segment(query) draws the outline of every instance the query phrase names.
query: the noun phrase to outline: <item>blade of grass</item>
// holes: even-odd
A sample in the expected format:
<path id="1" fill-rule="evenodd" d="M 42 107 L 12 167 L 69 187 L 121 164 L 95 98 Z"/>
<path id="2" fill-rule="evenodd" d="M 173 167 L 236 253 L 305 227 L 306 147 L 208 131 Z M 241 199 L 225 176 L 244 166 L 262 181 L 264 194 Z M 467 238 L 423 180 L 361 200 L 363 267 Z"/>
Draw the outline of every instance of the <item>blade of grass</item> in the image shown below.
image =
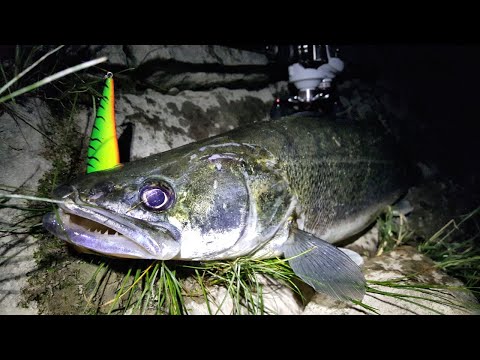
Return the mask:
<path id="1" fill-rule="evenodd" d="M 160 268 L 159 285 L 157 295 L 158 300 L 156 313 L 158 314 L 162 314 L 162 309 L 166 301 L 166 298 L 164 288 L 165 269 L 163 265 Z"/>
<path id="2" fill-rule="evenodd" d="M 231 293 L 233 284 L 234 282 L 234 277 L 232 276 L 231 275 L 230 279 L 226 279 L 228 280 L 227 290 L 222 300 L 218 306 L 217 311 L 216 309 L 215 315 L 217 315 L 221 309 L 227 298 Z"/>
<path id="3" fill-rule="evenodd" d="M 170 308 L 168 313 L 173 314 L 181 315 L 187 313 L 183 299 L 182 290 L 176 276 L 176 272 L 169 269 L 165 262 L 162 262 L 162 265 L 165 269 L 165 274 L 167 275 L 165 278 L 167 282 L 166 285 L 166 289 L 168 289 L 169 295 L 169 302 L 170 300 L 169 306 Z"/>
<path id="4" fill-rule="evenodd" d="M 64 201 L 56 200 L 45 198 L 38 197 L 34 196 L 23 195 L 19 194 L 0 194 L 0 198 L 13 198 L 20 199 L 37 201 L 62 204 L 64 203 Z"/>
<path id="5" fill-rule="evenodd" d="M 439 267 L 443 269 L 447 269 L 449 267 L 456 266 L 460 266 L 465 264 L 469 264 L 475 261 L 480 261 L 480 255 L 476 255 L 478 256 L 474 256 L 466 258 L 460 259 L 446 260 L 438 264 L 438 268 Z"/>
<path id="6" fill-rule="evenodd" d="M 387 296 L 393 298 L 401 299 L 403 301 L 416 305 L 420 307 L 428 310 L 440 315 L 444 315 L 444 314 L 438 311 L 427 306 L 417 302 L 409 299 L 415 299 L 431 301 L 437 303 L 441 303 L 442 302 L 434 301 L 431 299 L 420 297 L 403 294 L 400 294 L 392 292 L 383 291 L 376 289 L 370 288 L 368 289 L 367 290 L 367 294 L 372 293 Z"/>
<path id="7" fill-rule="evenodd" d="M 135 282 L 123 293 L 118 297 L 120 298 L 127 294 L 137 283 L 137 282 L 141 280 L 151 268 L 153 266 L 153 262 L 151 265 L 147 267 L 147 269 L 143 271 L 143 272 Z M 116 298 L 115 298 L 101 305 L 102 307 L 110 304 L 116 300 Z M 129 269 L 129 273 L 131 270 L 132 269 Z"/>
<path id="8" fill-rule="evenodd" d="M 2 74 L 5 84 L 6 83 L 8 82 L 7 77 L 4 70 L 3 66 L 0 62 L 0 70 Z M 12 101 L 15 105 L 16 104 L 14 99 L 12 99 Z M 10 89 L 9 88 L 8 91 L 10 95 L 11 93 Z"/>
<path id="9" fill-rule="evenodd" d="M 84 308 L 84 312 L 85 312 L 87 308 L 91 303 L 92 300 L 99 288 L 101 283 L 99 280 L 97 283 L 96 279 L 101 270 L 104 268 L 105 264 L 104 262 L 101 262 L 92 276 L 85 286 L 85 291 L 83 295 L 86 302 L 86 304 Z M 90 292 L 90 296 L 86 297 L 86 293 L 88 291 Z"/>
<path id="10" fill-rule="evenodd" d="M 380 315 L 380 314 L 377 309 L 369 305 L 362 302 L 363 301 L 354 300 L 356 299 L 351 299 L 351 300 L 353 303 L 354 304 L 372 312 L 376 314 L 376 315 Z"/>
<path id="11" fill-rule="evenodd" d="M 137 290 L 140 285 L 139 284 L 142 274 L 142 273 L 141 269 L 137 269 L 135 275 L 134 280 L 134 284 L 130 289 L 128 298 L 124 308 L 125 308 L 125 312 L 124 313 L 129 310 L 133 297 Z M 148 276 L 148 270 L 145 274 L 145 276 Z"/>
<path id="12" fill-rule="evenodd" d="M 65 45 L 60 45 L 43 56 L 38 60 L 26 69 L 12 79 L 1 88 L 0 89 L 0 94 L 1 94 L 12 85 L 34 68 L 48 57 L 62 48 Z M 2 102 L 0 98 L 0 103 Z"/>
<path id="13" fill-rule="evenodd" d="M 105 306 L 111 303 L 112 303 L 112 307 L 111 305 L 109 312 L 108 310 L 108 314 L 112 314 L 111 313 L 116 305 L 120 299 L 124 295 L 131 289 L 131 287 L 125 292 L 122 295 L 122 291 L 126 284 L 130 276 L 131 272 L 132 269 L 129 269 L 126 275 L 123 280 L 120 288 L 117 293 L 117 294 L 114 299 L 113 299 L 107 303 L 106 303 L 101 306 Z"/>
<path id="14" fill-rule="evenodd" d="M 371 287 L 367 287 L 367 293 L 374 293 L 382 295 L 400 299 L 403 301 L 407 301 L 434 312 L 441 314 L 440 312 L 425 305 L 418 303 L 408 299 L 422 300 L 434 303 L 455 309 L 462 310 L 473 309 L 479 306 L 472 303 L 471 306 L 468 306 L 457 303 L 452 302 L 450 299 L 446 299 L 435 294 L 436 295 L 428 294 L 434 296 L 434 298 L 430 297 L 419 296 L 413 295 L 390 292 L 377 289 Z"/>
<path id="15" fill-rule="evenodd" d="M 28 65 L 32 57 L 38 50 L 41 46 L 37 45 L 38 46 L 33 46 L 29 53 L 28 54 L 26 60 L 24 62 L 25 65 Z"/>
<path id="16" fill-rule="evenodd" d="M 159 265 L 160 265 L 158 261 L 156 261 L 156 263 L 151 275 L 149 276 L 148 277 L 144 290 L 138 303 L 140 304 L 144 296 L 145 296 L 145 301 L 143 301 L 143 305 L 141 311 L 140 309 L 140 314 L 145 314 L 147 306 L 149 305 L 151 296 L 152 296 L 154 287 L 155 281 L 159 273 Z"/>
<path id="17" fill-rule="evenodd" d="M 35 83 L 18 90 L 4 97 L 0 98 L 0 103 L 4 102 L 25 93 L 33 90 L 60 78 L 75 72 L 79 71 L 106 61 L 108 57 L 102 57 L 97 59 L 89 61 L 83 63 L 66 69 L 56 73 L 56 74 L 47 77 Z"/>
<path id="18" fill-rule="evenodd" d="M 20 45 L 16 45 L 15 50 L 15 62 L 14 73 L 15 77 L 17 77 L 19 69 L 20 69 L 21 60 L 21 56 L 20 54 L 21 50 Z"/>
<path id="19" fill-rule="evenodd" d="M 210 305 L 210 301 L 208 298 L 208 293 L 205 286 L 204 280 L 204 276 L 200 276 L 198 269 L 195 269 L 195 271 L 197 278 L 198 284 L 200 285 L 207 307 L 208 312 L 211 316 L 212 315 L 212 311 Z"/>

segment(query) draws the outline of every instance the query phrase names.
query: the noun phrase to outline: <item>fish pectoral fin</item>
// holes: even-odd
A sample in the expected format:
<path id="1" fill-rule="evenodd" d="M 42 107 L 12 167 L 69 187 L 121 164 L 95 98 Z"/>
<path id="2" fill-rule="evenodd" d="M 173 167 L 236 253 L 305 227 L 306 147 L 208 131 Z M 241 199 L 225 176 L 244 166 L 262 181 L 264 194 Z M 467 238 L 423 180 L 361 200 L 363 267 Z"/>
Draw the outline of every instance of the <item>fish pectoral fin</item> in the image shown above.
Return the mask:
<path id="1" fill-rule="evenodd" d="M 360 267 L 363 266 L 364 262 L 364 261 L 361 255 L 354 251 L 346 248 L 339 247 L 338 249 L 342 251 L 344 253 Z"/>
<path id="2" fill-rule="evenodd" d="M 316 291 L 345 301 L 354 300 L 361 301 L 365 294 L 366 281 L 358 265 L 348 256 L 336 247 L 323 240 L 303 231 L 297 229 L 293 229 L 287 242 L 282 247 L 285 256 L 293 270 L 303 281 L 313 287 Z"/>

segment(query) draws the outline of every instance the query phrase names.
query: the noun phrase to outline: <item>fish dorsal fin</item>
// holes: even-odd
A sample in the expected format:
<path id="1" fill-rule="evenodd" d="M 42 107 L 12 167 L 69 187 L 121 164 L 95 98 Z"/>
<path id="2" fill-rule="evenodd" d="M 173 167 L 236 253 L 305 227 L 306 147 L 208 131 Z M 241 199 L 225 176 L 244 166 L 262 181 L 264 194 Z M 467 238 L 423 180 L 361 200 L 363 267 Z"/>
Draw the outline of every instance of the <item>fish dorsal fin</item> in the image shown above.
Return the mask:
<path id="1" fill-rule="evenodd" d="M 366 281 L 359 267 L 343 252 L 329 243 L 299 229 L 292 229 L 289 239 L 283 246 L 283 252 L 294 272 L 305 282 L 314 288 L 317 292 L 324 293 L 335 298 L 346 301 L 353 300 L 361 301 L 365 294 Z"/>
<path id="2" fill-rule="evenodd" d="M 87 167 L 86 172 L 89 173 L 102 170 L 110 169 L 120 164 L 119 157 L 118 142 L 116 132 L 116 125 L 114 107 L 114 84 L 112 74 L 108 73 L 106 76 L 102 96 L 100 100 L 89 143 L 87 155 Z"/>

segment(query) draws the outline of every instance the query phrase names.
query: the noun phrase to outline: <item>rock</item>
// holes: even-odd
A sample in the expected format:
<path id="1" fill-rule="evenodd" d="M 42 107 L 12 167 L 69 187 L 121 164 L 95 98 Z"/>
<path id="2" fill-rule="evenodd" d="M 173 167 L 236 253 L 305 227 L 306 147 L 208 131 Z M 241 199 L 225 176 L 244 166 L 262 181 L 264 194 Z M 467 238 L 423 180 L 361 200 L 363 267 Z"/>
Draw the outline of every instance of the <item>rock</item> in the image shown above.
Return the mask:
<path id="1" fill-rule="evenodd" d="M 116 67 L 128 67 L 128 60 L 124 50 L 124 45 L 96 45 L 95 56 L 98 57 L 107 56 L 108 60 L 106 61 L 110 64 Z"/>
<path id="2" fill-rule="evenodd" d="M 30 99 L 23 105 L 14 105 L 10 103 L 8 110 L 1 114 L 0 123 L 0 152 L 2 155 L 0 158 L 0 184 L 18 187 L 21 185 L 34 189 L 38 181 L 46 170 L 50 168 L 51 164 L 38 154 L 43 150 L 44 137 L 41 132 L 45 133 L 46 119 L 52 117 L 45 103 L 38 99 Z"/>
<path id="3" fill-rule="evenodd" d="M 232 73 L 210 72 L 198 71 L 200 72 L 173 73 L 167 70 L 164 71 L 160 70 L 150 74 L 144 80 L 158 90 L 170 92 L 170 88 L 178 88 L 182 90 L 202 90 L 225 86 L 231 88 L 251 88 L 265 86 L 268 82 L 268 75 L 261 73 L 252 73 L 248 74 L 242 73 Z"/>
<path id="4" fill-rule="evenodd" d="M 259 88 L 267 86 L 270 78 L 267 68 L 268 60 L 265 55 L 250 51 L 215 45 L 82 45 L 67 48 L 66 53 L 71 57 L 80 58 L 84 61 L 103 56 L 108 56 L 108 61 L 104 67 L 112 71 L 123 70 L 128 68 L 133 70 L 122 74 L 122 76 L 129 76 L 136 80 L 140 80 L 143 84 L 161 91 L 166 92 L 175 87 L 181 90 L 205 90 L 217 87 L 240 88 Z"/>
<path id="5" fill-rule="evenodd" d="M 141 95 L 117 93 L 116 100 L 117 135 L 121 136 L 124 123 L 134 123 L 133 137 L 131 148 L 131 159 L 133 160 L 164 151 L 195 141 L 216 135 L 253 122 L 268 119 L 276 90 L 284 84 L 280 83 L 257 91 L 237 90 L 218 88 L 209 92 L 203 91 L 183 91 L 174 96 L 148 89 Z M 81 118 L 86 119 L 86 115 L 82 111 Z M 84 124 L 84 120 L 78 121 Z"/>
<path id="6" fill-rule="evenodd" d="M 68 58 L 73 58 L 75 59 L 80 58 L 84 61 L 92 60 L 106 55 L 108 59 L 106 63 L 110 67 L 121 68 L 123 69 L 128 68 L 128 63 L 127 56 L 124 50 L 124 45 L 77 45 L 73 46 L 67 46 L 64 48 L 65 54 Z M 52 46 L 50 50 L 51 50 L 55 47 Z"/>
<path id="7" fill-rule="evenodd" d="M 161 91 L 167 91 L 175 86 L 181 90 L 202 90 L 216 87 L 243 88 L 259 87 L 267 85 L 269 77 L 265 67 L 268 63 L 266 56 L 258 53 L 215 45 L 127 45 L 125 49 L 128 59 L 128 65 L 137 69 L 137 74 L 143 81 Z M 263 72 L 258 71 L 260 66 Z"/>
<path id="8" fill-rule="evenodd" d="M 191 64 L 203 64 L 229 66 L 253 66 L 266 65 L 268 61 L 265 55 L 254 52 L 215 45 L 125 45 L 125 51 L 128 57 L 128 62 L 129 66 L 134 67 L 144 66 L 149 62 L 168 61 L 172 61 Z"/>
<path id="9" fill-rule="evenodd" d="M 378 249 L 379 235 L 378 230 L 378 226 L 375 224 L 372 228 L 352 243 L 345 246 L 347 249 L 352 250 L 364 257 L 364 260 L 372 257 L 376 255 Z"/>
<path id="10" fill-rule="evenodd" d="M 409 226 L 414 230 L 416 235 L 424 239 L 428 239 L 453 219 L 458 219 L 463 215 L 471 211 L 465 204 L 467 203 L 469 194 L 461 195 L 455 192 L 454 185 L 447 179 L 440 179 L 431 180 L 410 188 L 406 197 L 412 204 L 415 210 L 408 216 L 409 222 Z M 441 208 L 441 212 L 436 210 Z"/>
<path id="11" fill-rule="evenodd" d="M 390 89 L 387 84 L 381 81 L 369 82 L 356 78 L 346 80 L 339 80 L 337 83 L 337 89 L 339 97 L 337 114 L 343 118 L 354 122 L 358 122 L 365 126 L 369 126 L 372 123 L 376 123 L 380 122 L 385 129 L 399 139 L 401 135 L 404 135 L 406 123 L 410 122 L 408 110 L 408 104 L 399 97 L 398 93 Z"/>
<path id="12" fill-rule="evenodd" d="M 171 87 L 168 92 L 168 95 L 174 96 L 178 94 L 180 91 L 179 89 L 175 87 Z"/>
<path id="13" fill-rule="evenodd" d="M 52 116 L 46 106 L 41 100 L 30 98 L 22 105 L 9 103 L 6 111 L 0 114 L 0 165 L 0 188 L 9 190 L 18 189 L 18 193 L 27 193 L 29 189 L 35 191 L 39 180 L 52 165 L 41 156 L 45 139 L 41 132 L 45 132 L 45 121 Z M 35 238 L 26 234 L 11 234 L 0 237 L 0 252 L 2 256 L 0 262 L 1 273 L 0 278 L 0 314 L 37 314 L 36 304 L 30 304 L 28 308 L 22 308 L 18 305 L 22 300 L 22 290 L 27 284 L 27 274 L 36 269 L 36 265 L 33 255 L 36 249 Z M 0 225 L 9 227 L 25 218 L 30 213 L 10 208 L 0 208 Z M 25 206 L 26 202 L 21 200 L 9 200 L 6 204 L 17 204 Z M 18 225 L 32 225 L 27 222 Z"/>

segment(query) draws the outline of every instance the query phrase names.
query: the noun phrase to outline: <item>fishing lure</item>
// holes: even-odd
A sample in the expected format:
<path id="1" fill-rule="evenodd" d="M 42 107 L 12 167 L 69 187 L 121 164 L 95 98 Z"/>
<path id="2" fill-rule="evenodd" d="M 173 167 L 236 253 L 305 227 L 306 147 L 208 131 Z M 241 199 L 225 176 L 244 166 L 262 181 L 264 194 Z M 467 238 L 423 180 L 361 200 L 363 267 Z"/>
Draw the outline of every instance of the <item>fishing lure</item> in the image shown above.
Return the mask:
<path id="1" fill-rule="evenodd" d="M 109 71 L 105 77 L 105 82 L 101 100 L 100 100 L 97 113 L 92 130 L 89 143 L 87 155 L 87 167 L 86 172 L 89 173 L 112 168 L 120 164 L 118 142 L 116 132 L 116 125 L 114 107 L 114 87 L 113 74 Z"/>

